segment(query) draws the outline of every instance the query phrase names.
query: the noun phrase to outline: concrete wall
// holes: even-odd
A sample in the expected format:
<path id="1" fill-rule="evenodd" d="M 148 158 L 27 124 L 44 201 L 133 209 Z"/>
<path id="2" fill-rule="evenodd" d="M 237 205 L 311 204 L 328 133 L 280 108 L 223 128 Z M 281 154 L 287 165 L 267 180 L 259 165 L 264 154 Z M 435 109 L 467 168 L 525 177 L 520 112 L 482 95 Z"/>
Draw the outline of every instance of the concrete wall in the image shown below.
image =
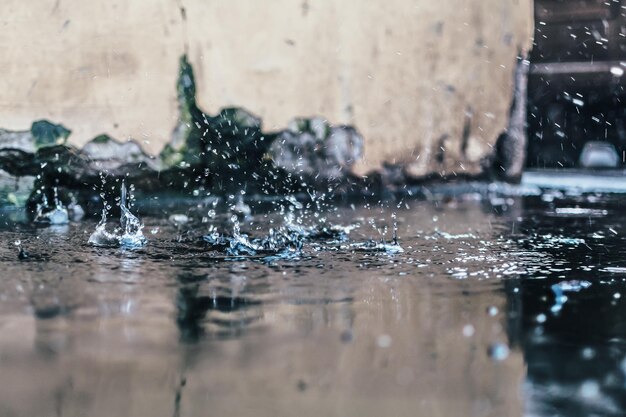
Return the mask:
<path id="1" fill-rule="evenodd" d="M 178 58 L 186 49 L 197 74 L 200 105 L 211 113 L 226 105 L 242 106 L 262 117 L 267 130 L 283 128 L 294 116 L 322 115 L 334 123 L 354 124 L 366 138 L 365 159 L 356 169 L 364 173 L 385 161 L 407 164 L 415 176 L 434 171 L 475 171 L 480 158 L 489 153 L 497 136 L 506 125 L 511 96 L 515 59 L 518 49 L 528 50 L 532 28 L 532 5 L 530 0 L 477 0 L 469 1 L 387 0 L 383 1 L 279 0 L 150 0 L 117 1 L 111 0 L 3 0 L 0 4 L 0 127 L 26 130 L 34 118 L 44 118 L 63 123 L 74 131 L 70 141 L 80 145 L 100 133 L 139 140 L 151 152 L 158 152 L 171 133 L 176 120 L 175 86 Z M 439 152 L 443 158 L 442 164 L 434 156 Z"/>

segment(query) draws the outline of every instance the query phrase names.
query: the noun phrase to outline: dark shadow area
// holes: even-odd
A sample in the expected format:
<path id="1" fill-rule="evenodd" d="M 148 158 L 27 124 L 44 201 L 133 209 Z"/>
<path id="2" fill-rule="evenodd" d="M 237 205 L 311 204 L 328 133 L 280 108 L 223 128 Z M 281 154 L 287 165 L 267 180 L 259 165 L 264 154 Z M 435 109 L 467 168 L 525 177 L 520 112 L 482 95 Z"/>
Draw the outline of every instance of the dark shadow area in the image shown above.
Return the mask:
<path id="1" fill-rule="evenodd" d="M 616 197 L 597 202 L 592 198 L 582 196 L 553 202 L 543 201 L 539 198 L 527 200 L 523 220 L 518 226 L 520 234 L 516 241 L 521 250 L 542 253 L 543 257 L 535 265 L 527 264 L 528 276 L 508 282 L 506 286 L 508 303 L 507 322 L 511 345 L 522 350 L 528 368 L 524 391 L 526 414 L 534 416 L 620 416 L 626 414 L 626 324 L 623 319 L 626 309 L 622 294 L 626 294 L 626 279 L 624 238 L 617 231 L 624 222 L 621 200 Z"/>
<path id="2" fill-rule="evenodd" d="M 626 58 L 626 19 L 621 0 L 607 2 L 599 0 L 566 1 L 560 0 L 536 0 L 535 5 L 536 25 L 534 47 L 530 59 L 528 91 L 528 149 L 527 166 L 533 168 L 560 168 L 564 167 L 615 168 L 623 165 L 626 146 L 626 118 L 624 67 L 621 62 Z M 584 148 L 591 141 L 591 149 Z"/>

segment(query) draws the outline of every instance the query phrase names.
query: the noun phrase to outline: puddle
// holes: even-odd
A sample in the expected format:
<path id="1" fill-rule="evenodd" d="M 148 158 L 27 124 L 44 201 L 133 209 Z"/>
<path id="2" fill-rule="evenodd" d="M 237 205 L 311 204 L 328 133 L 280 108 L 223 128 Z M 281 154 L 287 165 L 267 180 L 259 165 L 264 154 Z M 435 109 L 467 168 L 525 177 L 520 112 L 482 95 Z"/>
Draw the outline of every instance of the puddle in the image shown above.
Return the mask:
<path id="1" fill-rule="evenodd" d="M 213 414 L 269 416 L 304 414 L 307 409 L 324 416 L 434 415 L 552 416 L 623 415 L 626 409 L 626 307 L 620 294 L 626 294 L 625 248 L 622 231 L 624 195 L 554 194 L 549 198 L 535 193 L 497 198 L 441 195 L 425 200 L 405 200 L 382 207 L 368 202 L 325 208 L 288 198 L 279 204 L 237 203 L 237 210 L 224 210 L 224 204 L 141 201 L 124 203 L 123 218 L 114 245 L 94 246 L 88 242 L 98 226 L 96 218 L 48 226 L 13 220 L 13 213 L 2 212 L 0 257 L 4 269 L 0 286 L 0 373 L 0 415 L 47 415 L 54 409 L 60 415 L 172 415 L 187 416 Z M 118 243 L 131 218 L 131 233 L 146 231 L 140 245 L 126 246 Z M 111 214 L 106 220 L 115 224 L 118 214 Z"/>

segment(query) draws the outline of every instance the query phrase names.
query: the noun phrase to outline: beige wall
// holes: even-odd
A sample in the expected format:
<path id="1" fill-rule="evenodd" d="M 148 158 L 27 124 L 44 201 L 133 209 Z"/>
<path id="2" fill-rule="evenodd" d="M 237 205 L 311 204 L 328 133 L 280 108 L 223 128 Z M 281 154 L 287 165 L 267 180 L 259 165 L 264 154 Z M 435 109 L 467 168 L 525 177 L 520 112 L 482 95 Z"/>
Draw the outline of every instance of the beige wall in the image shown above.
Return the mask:
<path id="1" fill-rule="evenodd" d="M 475 0 L 471 1 L 387 0 L 383 1 L 279 0 L 145 0 L 123 1 L 99 0 L 3 0 L 0 5 L 0 127 L 26 129 L 35 118 L 47 118 L 64 124 L 74 131 L 70 141 L 80 145 L 103 131 L 121 139 L 133 136 L 152 152 L 158 152 L 171 133 L 176 120 L 175 87 L 177 60 L 188 44 L 189 57 L 196 70 L 200 105 L 211 113 L 226 105 L 243 106 L 263 118 L 266 130 L 283 128 L 294 116 L 322 115 L 334 123 L 353 123 L 366 138 L 365 160 L 357 169 L 362 172 L 385 161 L 408 163 L 416 175 L 432 171 L 473 169 L 506 124 L 512 89 L 512 73 L 518 48 L 528 48 L 532 25 L 531 0 Z M 462 155 L 460 143 L 464 124 L 469 122 L 470 136 L 466 153 Z M 444 165 L 436 165 L 431 156 L 443 145 L 446 150 Z M 184 22 L 178 6 L 184 6 L 187 18 Z"/>

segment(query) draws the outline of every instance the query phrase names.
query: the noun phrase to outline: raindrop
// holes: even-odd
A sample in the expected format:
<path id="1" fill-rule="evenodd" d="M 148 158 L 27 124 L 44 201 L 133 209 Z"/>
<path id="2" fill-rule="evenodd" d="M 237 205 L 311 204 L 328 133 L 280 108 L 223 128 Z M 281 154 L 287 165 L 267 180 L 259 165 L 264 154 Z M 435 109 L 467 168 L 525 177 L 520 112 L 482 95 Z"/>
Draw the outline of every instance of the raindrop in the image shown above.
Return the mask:
<path id="1" fill-rule="evenodd" d="M 489 357 L 495 361 L 503 361 L 508 357 L 510 352 L 509 348 L 506 344 L 500 343 L 496 343 L 491 345 L 488 349 L 488 353 Z"/>

